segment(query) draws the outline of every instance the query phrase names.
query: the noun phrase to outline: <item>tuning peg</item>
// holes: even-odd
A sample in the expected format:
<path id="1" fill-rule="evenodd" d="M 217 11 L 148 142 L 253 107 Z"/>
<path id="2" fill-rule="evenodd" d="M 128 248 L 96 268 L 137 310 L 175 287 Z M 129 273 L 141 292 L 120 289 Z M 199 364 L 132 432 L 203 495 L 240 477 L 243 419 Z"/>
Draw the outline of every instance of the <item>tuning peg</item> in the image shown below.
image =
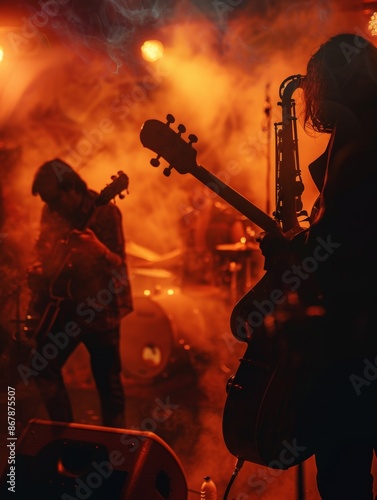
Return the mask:
<path id="1" fill-rule="evenodd" d="M 124 172 L 120 170 L 116 173 L 118 173 L 118 176 L 124 175 Z"/>
<path id="2" fill-rule="evenodd" d="M 117 177 L 115 174 L 111 176 L 111 180 L 113 180 L 113 181 L 117 179 Z"/>
<path id="3" fill-rule="evenodd" d="M 179 124 L 177 128 L 178 128 L 178 132 L 180 136 L 181 134 L 186 132 L 186 128 L 183 124 Z"/>
<path id="4" fill-rule="evenodd" d="M 157 157 L 150 160 L 150 164 L 154 167 L 158 167 L 160 164 L 159 160 L 160 156 L 161 155 L 157 155 Z"/>
<path id="5" fill-rule="evenodd" d="M 121 193 L 120 192 L 119 197 L 120 199 L 124 199 L 125 197 L 125 195 Z"/>
<path id="6" fill-rule="evenodd" d="M 198 137 L 196 135 L 192 134 L 191 133 L 188 137 L 189 141 L 189 144 L 192 145 L 194 143 L 198 142 Z"/>
<path id="7" fill-rule="evenodd" d="M 169 114 L 166 116 L 167 122 L 166 124 L 169 126 L 170 126 L 170 124 L 175 122 L 175 117 L 173 115 Z"/>
<path id="8" fill-rule="evenodd" d="M 168 177 L 169 176 L 171 175 L 171 171 L 173 167 L 169 165 L 170 166 L 166 167 L 163 171 L 163 174 Z"/>

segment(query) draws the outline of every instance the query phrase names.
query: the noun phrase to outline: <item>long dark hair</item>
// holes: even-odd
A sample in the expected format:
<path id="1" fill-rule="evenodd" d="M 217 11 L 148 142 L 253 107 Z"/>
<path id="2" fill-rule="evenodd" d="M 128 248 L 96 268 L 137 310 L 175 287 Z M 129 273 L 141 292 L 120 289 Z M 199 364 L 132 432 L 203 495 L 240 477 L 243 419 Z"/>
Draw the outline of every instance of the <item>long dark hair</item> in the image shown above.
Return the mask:
<path id="1" fill-rule="evenodd" d="M 70 165 L 58 158 L 49 161 L 40 166 L 35 175 L 32 186 L 32 194 L 36 195 L 40 193 L 41 186 L 47 183 L 56 185 L 57 188 L 61 191 L 67 191 L 71 189 L 75 190 L 76 192 L 87 193 L 87 186 L 84 180 L 80 177 L 78 173 L 74 171 Z"/>
<path id="2" fill-rule="evenodd" d="M 326 112 L 326 101 L 332 101 L 348 108 L 358 116 L 369 108 L 377 107 L 377 48 L 365 38 L 354 34 L 345 33 L 334 36 L 320 46 L 316 53 L 312 56 L 307 65 L 307 72 L 302 85 L 304 92 L 305 111 L 304 120 L 305 126 L 319 132 L 331 132 L 334 127 L 333 117 L 329 117 Z"/>

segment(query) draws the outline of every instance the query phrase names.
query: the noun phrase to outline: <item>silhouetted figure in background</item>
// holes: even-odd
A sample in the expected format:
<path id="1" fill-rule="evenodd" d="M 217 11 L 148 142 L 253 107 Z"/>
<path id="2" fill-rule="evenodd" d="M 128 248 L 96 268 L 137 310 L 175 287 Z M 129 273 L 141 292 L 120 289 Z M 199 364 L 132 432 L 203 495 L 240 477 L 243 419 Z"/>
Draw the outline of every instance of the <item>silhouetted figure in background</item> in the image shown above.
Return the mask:
<path id="1" fill-rule="evenodd" d="M 261 240 L 261 248 L 266 258 L 266 268 L 273 266 L 275 258 L 286 251 L 295 251 L 301 263 L 305 257 L 317 257 L 317 269 L 313 274 L 321 293 L 325 310 L 324 331 L 318 333 L 321 357 L 313 362 L 319 373 L 308 397 L 305 411 L 318 471 L 317 482 L 323 500 L 372 500 L 371 462 L 377 445 L 377 339 L 375 323 L 377 262 L 375 248 L 375 206 L 377 195 L 377 49 L 362 37 L 351 34 L 340 34 L 325 42 L 308 62 L 306 75 L 302 83 L 305 107 L 305 124 L 318 132 L 331 134 L 326 154 L 309 167 L 320 192 L 319 210 L 304 238 L 288 243 L 283 236 L 279 239 L 267 234 Z M 318 237 L 327 243 L 318 253 Z"/>
<path id="2" fill-rule="evenodd" d="M 68 394 L 63 380 L 61 368 L 79 343 L 83 342 L 89 353 L 92 372 L 99 395 L 103 426 L 125 427 L 125 398 L 121 380 L 121 363 L 119 347 L 121 317 L 133 310 L 125 256 L 125 242 L 120 211 L 112 202 L 96 207 L 87 225 L 84 222 L 93 209 L 98 194 L 87 188 L 86 184 L 71 167 L 57 158 L 44 164 L 36 171 L 32 187 L 32 195 L 39 195 L 44 202 L 39 235 L 36 245 L 37 262 L 30 268 L 29 281 L 32 295 L 30 314 L 39 316 L 44 311 L 51 298 L 51 283 L 57 282 L 56 273 L 62 263 L 62 256 L 68 252 L 68 258 L 60 276 L 65 278 L 60 286 L 67 287 L 68 292 L 50 332 L 40 332 L 36 338 L 36 352 L 48 359 L 47 365 L 36 373 L 34 378 L 51 419 L 57 421 L 74 421 Z M 53 341 L 51 335 L 55 336 L 57 348 L 51 348 Z M 33 368 L 33 357 L 29 364 Z"/>

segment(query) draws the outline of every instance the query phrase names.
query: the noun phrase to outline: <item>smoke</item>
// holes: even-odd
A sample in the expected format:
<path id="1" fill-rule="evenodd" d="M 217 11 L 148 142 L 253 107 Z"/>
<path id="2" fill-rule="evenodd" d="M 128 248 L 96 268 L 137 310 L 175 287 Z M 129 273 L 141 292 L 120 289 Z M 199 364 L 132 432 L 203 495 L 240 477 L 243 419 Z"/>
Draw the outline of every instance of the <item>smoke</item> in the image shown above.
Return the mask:
<path id="1" fill-rule="evenodd" d="M 37 204 L 28 197 L 32 173 L 39 164 L 52 157 L 61 156 L 77 168 L 94 188 L 101 189 L 114 171 L 124 169 L 130 177 L 130 196 L 119 205 L 124 212 L 129 238 L 156 251 L 165 252 L 179 244 L 178 227 L 182 213 L 197 193 L 206 191 L 196 180 L 173 173 L 168 180 L 149 166 L 150 153 L 144 151 L 137 137 L 142 123 L 150 117 L 164 121 L 166 113 L 172 113 L 178 122 L 186 125 L 188 132 L 198 135 L 198 162 L 225 180 L 262 208 L 273 193 L 265 193 L 266 155 L 274 152 L 267 150 L 267 134 L 262 130 L 265 119 L 263 109 L 268 83 L 272 108 L 272 122 L 280 120 L 277 91 L 283 78 L 293 73 L 304 72 L 307 58 L 325 37 L 333 32 L 336 17 L 329 3 L 295 2 L 285 8 L 256 10 L 252 2 L 232 2 L 212 3 L 204 12 L 186 2 L 175 8 L 172 3 L 148 2 L 96 2 L 93 6 L 83 2 L 54 2 L 50 0 L 23 16 L 18 31 L 8 30 L 8 41 L 23 55 L 6 70 L 2 67 L 2 103 L 0 117 L 4 132 L 13 134 L 22 155 L 16 187 L 25 189 L 26 212 Z M 138 42 L 151 31 L 165 42 L 165 59 L 152 65 L 136 60 Z M 309 155 L 314 157 L 324 141 L 311 141 L 302 154 L 303 165 Z M 25 58 L 29 41 L 34 45 L 34 54 Z M 309 198 L 314 196 L 310 179 L 306 193 Z M 141 218 L 127 217 L 127 213 L 137 214 Z M 143 227 L 132 222 L 143 220 Z"/>
<path id="2" fill-rule="evenodd" d="M 260 2 L 229 0 L 209 2 L 121 1 L 110 0 L 93 2 L 60 0 L 23 3 L 24 10 L 9 8 L 9 16 L 1 32 L 4 59 L 0 64 L 0 129 L 5 159 L 0 166 L 3 183 L 2 195 L 5 218 L 1 232 L 3 245 L 17 248 L 16 271 L 9 272 L 9 281 L 23 280 L 26 267 L 34 260 L 31 249 L 38 230 L 41 202 L 29 193 L 33 175 L 37 167 L 49 159 L 60 157 L 78 170 L 90 187 L 100 191 L 120 169 L 130 177 L 129 195 L 117 202 L 122 213 L 127 241 L 161 255 L 183 247 L 187 226 L 183 217 L 192 209 L 200 209 L 204 197 L 216 198 L 196 179 L 173 170 L 170 177 L 163 176 L 164 159 L 158 169 L 148 163 L 155 153 L 142 147 L 138 134 L 144 121 L 153 118 L 163 121 L 169 112 L 177 118 L 173 128 L 182 122 L 188 130 L 182 136 L 186 141 L 189 133 L 198 135 L 197 161 L 229 184 L 262 209 L 274 195 L 273 186 L 266 190 L 268 158 L 273 158 L 273 148 L 268 149 L 265 107 L 266 96 L 271 100 L 271 123 L 281 121 L 278 90 L 283 79 L 292 74 L 304 73 L 307 59 L 327 37 L 344 30 L 366 34 L 363 18 L 354 12 L 341 12 L 335 2 L 314 1 L 278 2 Z M 299 129 L 299 148 L 305 188 L 304 204 L 308 211 L 317 193 L 306 171 L 306 165 L 324 151 L 327 137 L 309 138 Z M 222 394 L 213 404 L 211 420 L 202 423 L 202 429 L 218 441 L 221 432 L 218 410 L 224 395 L 224 372 L 209 372 L 202 385 L 213 394 Z M 141 62 L 138 50 L 140 41 L 150 37 L 161 39 L 165 46 L 165 58 L 155 63 Z M 190 465 L 190 474 L 202 477 L 194 468 L 199 465 L 209 473 L 218 467 L 217 456 L 212 442 L 204 437 L 198 441 L 203 458 Z M 221 347 L 224 360 L 232 369 L 237 368 L 237 354 L 228 349 L 224 341 Z M 282 479 L 276 477 L 269 490 L 274 498 Z M 225 321 L 219 337 L 227 332 Z M 205 308 L 206 299 L 202 297 L 200 307 Z M 219 455 L 227 453 L 222 447 Z"/>

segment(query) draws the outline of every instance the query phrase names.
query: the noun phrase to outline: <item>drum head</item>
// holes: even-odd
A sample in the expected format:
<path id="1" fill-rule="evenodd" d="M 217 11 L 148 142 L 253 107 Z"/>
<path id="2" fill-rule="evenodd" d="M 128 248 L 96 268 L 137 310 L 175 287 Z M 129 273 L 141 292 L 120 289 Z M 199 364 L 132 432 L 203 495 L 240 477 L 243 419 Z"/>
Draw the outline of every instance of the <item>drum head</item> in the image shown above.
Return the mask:
<path id="1" fill-rule="evenodd" d="M 121 326 L 121 353 L 123 369 L 125 376 L 142 379 L 150 379 L 162 374 L 173 355 L 174 345 L 174 334 L 171 322 L 169 318 L 162 307 L 150 297 L 134 297 L 134 311 L 123 320 Z"/>

